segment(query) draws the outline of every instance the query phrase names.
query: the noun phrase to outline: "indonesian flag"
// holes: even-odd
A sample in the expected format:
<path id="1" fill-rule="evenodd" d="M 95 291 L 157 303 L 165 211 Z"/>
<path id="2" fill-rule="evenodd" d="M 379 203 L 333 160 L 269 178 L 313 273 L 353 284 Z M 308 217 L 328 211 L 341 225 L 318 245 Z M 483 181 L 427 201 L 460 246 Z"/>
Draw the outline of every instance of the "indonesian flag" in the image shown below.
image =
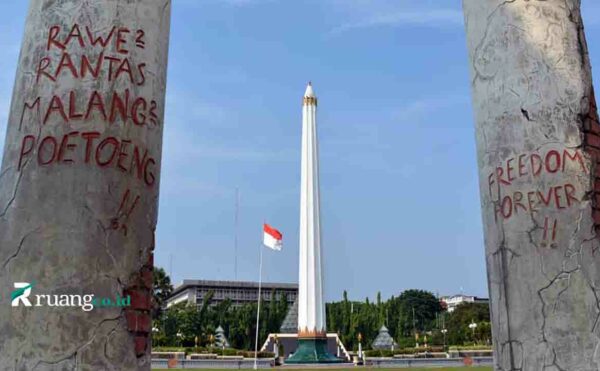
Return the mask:
<path id="1" fill-rule="evenodd" d="M 282 234 L 276 229 L 265 223 L 263 228 L 264 234 L 263 242 L 265 246 L 277 251 L 280 251 L 282 248 Z"/>

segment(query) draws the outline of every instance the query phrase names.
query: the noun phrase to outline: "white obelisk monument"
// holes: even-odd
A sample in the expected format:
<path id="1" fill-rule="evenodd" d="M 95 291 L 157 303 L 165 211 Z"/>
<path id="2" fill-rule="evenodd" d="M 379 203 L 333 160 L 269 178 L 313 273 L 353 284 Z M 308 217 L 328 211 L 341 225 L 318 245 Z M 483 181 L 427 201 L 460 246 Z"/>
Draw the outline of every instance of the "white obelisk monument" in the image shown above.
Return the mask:
<path id="1" fill-rule="evenodd" d="M 295 353 L 286 362 L 291 363 L 309 363 L 338 362 L 337 358 L 327 352 L 326 324 L 325 305 L 323 295 L 321 240 L 319 175 L 318 146 L 316 120 L 317 100 L 310 81 L 303 97 L 301 180 L 301 188 L 299 246 L 299 279 L 298 314 L 298 347 Z"/>

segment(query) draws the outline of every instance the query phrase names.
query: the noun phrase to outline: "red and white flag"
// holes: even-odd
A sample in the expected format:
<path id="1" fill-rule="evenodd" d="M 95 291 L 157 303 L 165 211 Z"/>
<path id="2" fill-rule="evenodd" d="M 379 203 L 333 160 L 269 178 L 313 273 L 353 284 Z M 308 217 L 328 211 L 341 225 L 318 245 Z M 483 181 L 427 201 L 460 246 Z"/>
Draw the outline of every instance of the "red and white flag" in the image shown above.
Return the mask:
<path id="1" fill-rule="evenodd" d="M 276 229 L 265 223 L 263 228 L 264 234 L 263 242 L 265 246 L 277 251 L 280 251 L 282 248 L 282 234 Z"/>

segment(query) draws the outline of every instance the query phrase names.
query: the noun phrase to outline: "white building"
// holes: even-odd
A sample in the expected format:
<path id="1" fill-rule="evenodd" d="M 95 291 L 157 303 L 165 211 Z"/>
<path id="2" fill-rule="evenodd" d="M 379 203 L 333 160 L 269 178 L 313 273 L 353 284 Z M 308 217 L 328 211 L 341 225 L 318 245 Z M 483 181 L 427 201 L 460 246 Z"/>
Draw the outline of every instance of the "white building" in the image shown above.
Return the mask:
<path id="1" fill-rule="evenodd" d="M 453 312 L 455 308 L 459 305 L 463 303 L 482 303 L 489 304 L 489 299 L 485 298 L 480 298 L 475 296 L 471 296 L 462 294 L 450 296 L 444 296 L 440 297 L 440 301 L 445 304 L 448 312 Z"/>
<path id="2" fill-rule="evenodd" d="M 257 303 L 258 299 L 258 282 L 232 281 L 198 280 L 184 280 L 181 284 L 175 287 L 171 295 L 167 300 L 166 305 L 168 307 L 181 302 L 202 306 L 204 299 L 210 293 L 212 296 L 210 305 L 215 305 L 227 300 L 231 301 L 232 306 L 237 307 L 250 303 Z M 294 303 L 297 297 L 298 289 L 298 285 L 290 283 L 270 283 L 262 282 L 262 288 L 261 297 L 264 302 L 269 303 L 272 298 L 279 301 L 284 295 L 290 307 Z"/>

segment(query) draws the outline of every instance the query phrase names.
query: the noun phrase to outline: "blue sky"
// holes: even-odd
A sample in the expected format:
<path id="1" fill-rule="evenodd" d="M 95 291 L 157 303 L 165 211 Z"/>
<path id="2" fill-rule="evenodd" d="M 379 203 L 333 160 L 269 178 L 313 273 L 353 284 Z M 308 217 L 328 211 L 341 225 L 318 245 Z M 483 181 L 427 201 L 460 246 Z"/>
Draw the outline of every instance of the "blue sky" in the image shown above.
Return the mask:
<path id="1" fill-rule="evenodd" d="M 325 291 L 328 300 L 338 300 L 345 289 L 353 299 L 373 298 L 378 290 L 387 298 L 411 287 L 447 294 L 464 292 L 487 297 L 473 125 L 462 12 L 459 1 L 441 0 L 311 0 L 307 1 L 263 0 L 173 0 L 159 218 L 155 263 L 168 269 L 171 255 L 174 281 L 188 279 L 233 279 L 235 189 L 241 190 L 237 279 L 257 280 L 262 220 L 266 220 L 284 233 L 284 252 L 265 251 L 264 280 L 297 282 L 301 113 L 301 98 L 307 81 L 312 79 L 319 102 L 318 122 L 320 139 L 323 237 L 325 264 Z M 5 58 L 0 59 L 0 133 L 4 133 L 26 9 L 25 0 L 4 3 L 0 18 L 0 44 Z M 582 0 L 592 65 L 600 70 L 600 5 L 592 0 Z M 599 73 L 595 73 L 596 86 L 600 86 Z M 0 149 L 5 136 L 0 134 Z"/>

